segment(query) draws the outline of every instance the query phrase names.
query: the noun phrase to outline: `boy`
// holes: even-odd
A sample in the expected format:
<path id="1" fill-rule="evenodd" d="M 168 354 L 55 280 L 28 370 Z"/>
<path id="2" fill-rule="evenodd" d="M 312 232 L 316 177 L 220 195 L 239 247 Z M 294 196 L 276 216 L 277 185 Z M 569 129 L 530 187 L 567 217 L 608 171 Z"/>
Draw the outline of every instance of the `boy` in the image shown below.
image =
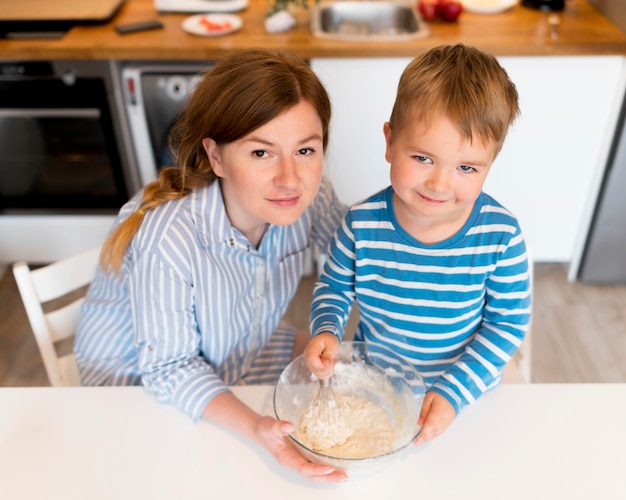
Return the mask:
<path id="1" fill-rule="evenodd" d="M 322 379 L 331 376 L 333 363 L 353 301 L 358 301 L 360 318 L 354 340 L 386 345 L 414 364 L 423 375 L 428 389 L 418 423 L 422 428 L 415 445 L 431 439 L 442 433 L 464 407 L 500 382 L 504 365 L 509 361 L 524 339 L 530 317 L 530 287 L 525 243 L 516 218 L 482 190 L 487 174 L 505 139 L 509 126 L 519 114 L 517 90 L 495 58 L 473 48 L 461 44 L 437 47 L 414 59 L 403 72 L 390 120 L 384 126 L 387 160 L 390 164 L 391 186 L 350 208 L 330 245 L 328 258 L 314 292 L 311 314 L 311 338 L 304 353 L 309 368 Z"/>

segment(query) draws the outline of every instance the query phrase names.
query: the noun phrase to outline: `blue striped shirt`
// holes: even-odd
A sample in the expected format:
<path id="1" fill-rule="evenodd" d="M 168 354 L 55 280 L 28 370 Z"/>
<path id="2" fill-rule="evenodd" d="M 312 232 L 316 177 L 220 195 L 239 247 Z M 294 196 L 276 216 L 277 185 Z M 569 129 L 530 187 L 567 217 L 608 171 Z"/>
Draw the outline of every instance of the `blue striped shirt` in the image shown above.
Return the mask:
<path id="1" fill-rule="evenodd" d="M 360 319 L 354 339 L 385 345 L 412 363 L 422 374 L 429 389 L 445 396 L 458 412 L 500 381 L 503 368 L 521 344 L 528 327 L 530 316 L 530 285 L 525 243 L 516 218 L 492 198 L 481 193 L 465 226 L 449 239 L 435 244 L 422 244 L 402 229 L 393 213 L 392 190 L 390 186 L 350 209 L 331 244 L 328 259 L 314 293 L 311 315 L 311 331 L 313 335 L 328 331 L 341 337 L 353 302 L 358 301 Z"/>
<path id="2" fill-rule="evenodd" d="M 329 182 L 325 178 L 313 203 L 294 224 L 287 226 L 269 226 L 258 248 L 252 247 L 241 232 L 231 226 L 227 216 L 218 181 L 181 199 L 170 201 L 147 213 L 125 256 L 120 276 L 98 270 L 82 309 L 76 336 L 74 349 L 83 385 L 128 385 L 141 383 L 161 401 L 173 404 L 197 420 L 209 401 L 235 383 L 245 374 L 255 357 L 267 343 L 282 317 L 299 283 L 311 243 L 322 249 L 326 248 L 347 207 L 338 201 Z M 122 208 L 117 221 L 124 219 L 138 207 L 140 193 Z"/>

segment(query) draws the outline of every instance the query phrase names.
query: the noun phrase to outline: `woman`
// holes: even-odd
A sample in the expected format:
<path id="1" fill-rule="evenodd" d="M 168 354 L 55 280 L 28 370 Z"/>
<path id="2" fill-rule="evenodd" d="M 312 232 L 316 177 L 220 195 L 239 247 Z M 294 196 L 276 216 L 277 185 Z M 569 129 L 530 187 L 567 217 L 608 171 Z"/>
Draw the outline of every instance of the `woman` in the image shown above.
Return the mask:
<path id="1" fill-rule="evenodd" d="M 143 384 L 159 401 L 173 404 L 194 419 L 204 418 L 225 426 L 266 447 L 280 463 L 313 479 L 329 481 L 345 480 L 345 474 L 306 460 L 288 445 L 284 437 L 295 429 L 291 423 L 260 416 L 230 393 L 228 385 L 243 383 L 273 383 L 291 357 L 296 330 L 279 324 L 300 279 L 311 242 L 324 249 L 345 211 L 322 172 L 323 153 L 329 136 L 330 102 L 321 82 L 303 61 L 292 55 L 256 50 L 238 53 L 219 62 L 199 83 L 184 113 L 171 134 L 171 144 L 179 166 L 167 168 L 122 208 L 115 227 L 103 247 L 101 265 L 83 307 L 75 343 L 75 352 L 83 385 L 118 385 Z"/>

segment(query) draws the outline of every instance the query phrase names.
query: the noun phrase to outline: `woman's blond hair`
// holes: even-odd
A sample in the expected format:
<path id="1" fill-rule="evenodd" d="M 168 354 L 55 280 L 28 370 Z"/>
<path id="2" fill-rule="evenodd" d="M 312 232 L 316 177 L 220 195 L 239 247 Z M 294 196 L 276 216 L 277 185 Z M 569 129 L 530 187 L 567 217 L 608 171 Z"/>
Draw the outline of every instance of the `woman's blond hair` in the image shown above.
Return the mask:
<path id="1" fill-rule="evenodd" d="M 100 258 L 100 263 L 105 272 L 110 268 L 119 273 L 127 248 L 141 225 L 145 213 L 168 201 L 184 197 L 191 191 L 211 184 L 216 178 L 202 144 L 203 139 L 211 138 L 218 144 L 226 144 L 238 140 L 304 100 L 316 109 L 323 126 L 323 145 L 325 150 L 328 140 L 328 130 L 331 114 L 330 102 L 325 88 L 304 60 L 293 54 L 281 51 L 248 50 L 236 53 L 224 59 L 210 69 L 196 88 L 184 112 L 174 125 L 169 135 L 169 144 L 178 166 L 164 168 L 159 173 L 158 179 L 145 186 L 139 207 L 113 230 L 105 242 Z"/>
<path id="2" fill-rule="evenodd" d="M 516 88 L 496 58 L 473 47 L 457 44 L 436 47 L 415 58 L 405 69 L 400 79 L 396 98 L 390 119 L 390 126 L 392 131 L 403 124 L 410 116 L 426 123 L 437 113 L 443 114 L 455 124 L 463 136 L 471 142 L 476 134 L 483 143 L 490 140 L 496 143 L 498 152 L 503 144 L 509 127 L 519 114 L 518 94 Z"/>

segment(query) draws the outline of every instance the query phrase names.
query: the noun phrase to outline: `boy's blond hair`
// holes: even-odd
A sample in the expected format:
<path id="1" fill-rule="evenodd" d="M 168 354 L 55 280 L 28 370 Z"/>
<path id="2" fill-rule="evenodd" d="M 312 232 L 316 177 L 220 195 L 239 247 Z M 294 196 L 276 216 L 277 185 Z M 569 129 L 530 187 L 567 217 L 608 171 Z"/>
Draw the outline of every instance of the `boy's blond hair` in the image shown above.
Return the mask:
<path id="1" fill-rule="evenodd" d="M 473 47 L 457 44 L 436 47 L 415 58 L 405 69 L 400 79 L 396 99 L 389 122 L 392 132 L 402 127 L 409 116 L 424 122 L 427 126 L 434 114 L 442 114 L 449 118 L 458 128 L 462 136 L 471 142 L 476 138 L 485 144 L 491 140 L 497 144 L 496 153 L 501 149 L 509 127 L 519 114 L 518 95 L 517 90 L 505 71 L 494 57 Z"/>

